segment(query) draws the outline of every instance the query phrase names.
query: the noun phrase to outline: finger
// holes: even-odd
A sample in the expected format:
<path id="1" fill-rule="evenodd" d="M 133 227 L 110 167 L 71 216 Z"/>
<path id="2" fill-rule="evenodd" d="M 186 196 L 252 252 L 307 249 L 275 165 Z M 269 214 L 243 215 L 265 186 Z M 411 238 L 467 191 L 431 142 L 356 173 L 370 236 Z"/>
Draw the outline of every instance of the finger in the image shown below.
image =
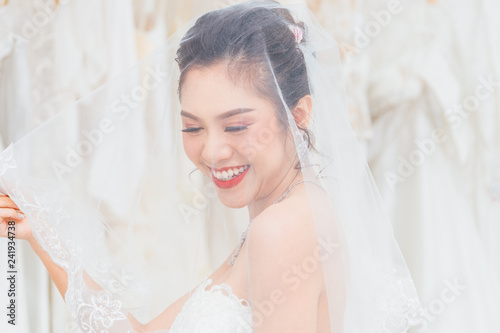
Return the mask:
<path id="1" fill-rule="evenodd" d="M 18 221 L 23 220 L 23 218 L 19 216 L 19 211 L 14 209 L 8 208 L 0 208 L 0 218 L 4 220 L 10 221 L 11 220 Z"/>
<path id="2" fill-rule="evenodd" d="M 16 205 L 10 197 L 7 197 L 3 196 L 5 197 L 0 197 L 0 207 L 3 208 L 11 208 L 19 210 L 18 206 Z"/>

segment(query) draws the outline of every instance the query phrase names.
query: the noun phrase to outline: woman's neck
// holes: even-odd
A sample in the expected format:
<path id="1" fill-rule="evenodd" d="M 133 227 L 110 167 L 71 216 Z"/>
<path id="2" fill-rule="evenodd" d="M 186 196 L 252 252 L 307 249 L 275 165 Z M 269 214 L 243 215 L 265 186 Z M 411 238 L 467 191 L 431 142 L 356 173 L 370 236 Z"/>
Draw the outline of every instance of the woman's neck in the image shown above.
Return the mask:
<path id="1" fill-rule="evenodd" d="M 273 204 L 296 182 L 303 180 L 303 177 L 301 171 L 294 168 L 291 168 L 276 187 L 273 191 L 264 197 L 254 201 L 248 205 L 250 220 L 254 219 L 257 216 L 261 213 L 267 208 Z"/>

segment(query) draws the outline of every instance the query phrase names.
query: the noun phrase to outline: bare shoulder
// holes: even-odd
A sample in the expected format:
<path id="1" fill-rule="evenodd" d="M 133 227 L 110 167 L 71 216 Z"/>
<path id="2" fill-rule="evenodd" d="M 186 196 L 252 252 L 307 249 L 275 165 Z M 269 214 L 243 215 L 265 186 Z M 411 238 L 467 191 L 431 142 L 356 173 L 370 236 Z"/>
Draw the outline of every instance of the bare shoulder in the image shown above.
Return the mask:
<path id="1" fill-rule="evenodd" d="M 288 318 L 290 311 L 304 313 L 316 308 L 319 296 L 323 289 L 322 271 L 321 264 L 315 257 L 318 244 L 317 235 L 312 215 L 305 194 L 296 193 L 280 203 L 270 206 L 253 221 L 247 236 L 247 251 L 249 279 L 249 284 L 252 291 L 252 299 L 260 301 L 271 299 L 276 295 L 280 295 L 280 300 L 273 303 L 281 305 L 276 308 L 274 318 L 278 320 L 278 311 L 283 311 L 282 315 Z"/>
<path id="2" fill-rule="evenodd" d="M 248 242 L 249 260 L 253 257 L 263 264 L 267 261 L 274 264 L 281 263 L 289 265 L 302 260 L 312 252 L 317 243 L 317 238 L 312 215 L 304 189 L 291 195 L 278 204 L 273 205 L 269 207 L 256 217 L 251 226 L 248 233 Z"/>

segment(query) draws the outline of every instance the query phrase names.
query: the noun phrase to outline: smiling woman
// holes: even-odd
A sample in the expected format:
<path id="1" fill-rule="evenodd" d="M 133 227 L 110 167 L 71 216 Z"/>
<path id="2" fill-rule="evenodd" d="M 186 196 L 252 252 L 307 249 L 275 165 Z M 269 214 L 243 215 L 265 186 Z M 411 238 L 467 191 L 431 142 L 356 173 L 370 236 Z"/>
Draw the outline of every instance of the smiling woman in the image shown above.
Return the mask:
<path id="1" fill-rule="evenodd" d="M 235 208 L 245 207 L 251 203 L 264 207 L 269 206 L 269 200 L 275 199 L 294 181 L 299 180 L 297 171 L 293 166 L 298 162 L 292 135 L 287 136 L 283 126 L 276 128 L 270 126 L 279 122 L 274 105 L 271 101 L 256 94 L 245 83 L 231 81 L 228 62 L 224 61 L 202 69 L 194 68 L 189 70 L 180 88 L 184 132 L 183 136 L 184 148 L 188 157 L 203 173 L 212 178 L 219 198 L 224 205 Z M 257 142 L 259 133 L 270 133 L 265 146 L 252 156 L 248 155 L 245 142 Z M 262 209 L 250 213 L 250 218 L 257 216 Z M 297 104 L 300 108 L 303 103 Z M 310 99 L 309 95 L 304 99 Z"/>
<path id="2" fill-rule="evenodd" d="M 207 13 L 168 40 L 165 45 L 123 76 L 99 89 L 3 152 L 0 158 L 0 190 L 7 195 L 0 198 L 2 225 L 14 220 L 19 231 L 43 261 L 83 332 L 297 332 L 404 332 L 418 316 L 419 304 L 409 273 L 395 241 L 362 152 L 348 123 L 342 76 L 336 44 L 317 24 L 304 6 L 286 7 L 272 1 L 252 1 Z M 105 119 L 115 129 L 99 141 L 63 179 L 54 173 L 50 163 L 62 157 Z M 195 227 L 222 230 L 241 221 L 247 226 L 238 243 L 217 257 L 216 266 L 207 260 L 213 250 L 207 233 L 200 237 L 188 216 L 199 222 Z M 126 117 L 115 114 L 116 101 L 136 89 L 152 69 L 164 73 L 157 87 L 145 93 L 145 99 L 132 103 Z M 71 122 L 76 125 L 46 151 L 34 152 L 30 149 L 35 141 Z M 135 134 L 134 125 L 142 123 L 150 124 L 148 141 L 143 142 Z M 193 164 L 202 177 L 197 182 L 187 171 Z M 193 197 L 195 209 L 185 210 L 185 202 Z M 243 207 L 248 217 L 238 218 L 234 212 Z"/>

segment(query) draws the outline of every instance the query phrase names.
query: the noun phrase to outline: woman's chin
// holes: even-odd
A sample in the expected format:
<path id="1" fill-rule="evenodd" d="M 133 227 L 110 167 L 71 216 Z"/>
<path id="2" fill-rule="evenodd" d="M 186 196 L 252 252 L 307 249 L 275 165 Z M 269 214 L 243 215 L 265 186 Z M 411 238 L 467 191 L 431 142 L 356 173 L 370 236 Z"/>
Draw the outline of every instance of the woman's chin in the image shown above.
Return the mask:
<path id="1" fill-rule="evenodd" d="M 230 208 L 234 208 L 234 209 L 246 207 L 248 204 L 247 200 L 243 199 L 244 198 L 241 199 L 233 197 L 228 197 L 218 195 L 219 199 L 223 205 Z"/>
<path id="2" fill-rule="evenodd" d="M 217 188 L 216 191 L 219 201 L 225 206 L 231 208 L 242 208 L 248 206 L 248 200 L 245 194 L 239 191 L 224 189 Z"/>

